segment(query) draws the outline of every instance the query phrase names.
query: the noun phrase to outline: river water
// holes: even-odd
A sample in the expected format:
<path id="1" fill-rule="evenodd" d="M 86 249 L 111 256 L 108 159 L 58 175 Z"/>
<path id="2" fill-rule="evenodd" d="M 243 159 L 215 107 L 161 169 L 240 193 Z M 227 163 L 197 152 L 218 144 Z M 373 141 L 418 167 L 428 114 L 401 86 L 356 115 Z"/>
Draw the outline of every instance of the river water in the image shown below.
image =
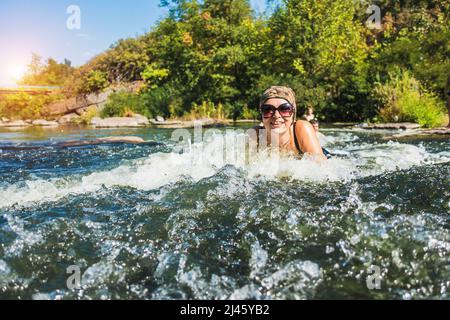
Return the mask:
<path id="1" fill-rule="evenodd" d="M 325 146 L 337 155 L 324 165 L 309 159 L 279 159 L 263 154 L 244 163 L 222 155 L 221 149 L 230 147 L 222 141 L 242 136 L 241 128 L 231 128 L 189 147 L 191 151 L 180 152 L 178 143 L 171 140 L 172 130 L 154 129 L 94 130 L 78 129 L 33 129 L 22 131 L 0 130 L 0 299 L 345 299 L 448 299 L 450 291 L 450 145 L 447 140 L 413 140 L 403 143 L 383 141 L 383 133 L 333 128 L 323 129 Z M 67 146 L 64 142 L 118 135 L 132 135 L 144 138 L 148 143 L 138 145 L 114 143 L 93 145 Z M 200 149 L 203 159 L 202 165 L 193 165 L 192 155 Z"/>

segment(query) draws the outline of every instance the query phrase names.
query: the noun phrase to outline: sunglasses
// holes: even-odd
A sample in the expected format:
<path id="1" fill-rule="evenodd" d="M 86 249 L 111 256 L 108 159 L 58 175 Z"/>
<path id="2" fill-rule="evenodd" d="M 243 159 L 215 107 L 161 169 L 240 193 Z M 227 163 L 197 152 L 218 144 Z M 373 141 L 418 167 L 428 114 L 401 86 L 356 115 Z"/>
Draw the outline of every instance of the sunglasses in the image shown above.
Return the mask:
<path id="1" fill-rule="evenodd" d="M 273 117 L 277 109 L 282 118 L 288 118 L 292 116 L 294 112 L 294 108 L 291 104 L 287 103 L 285 103 L 276 108 L 272 105 L 264 105 L 261 107 L 261 111 L 263 118 L 267 119 Z"/>

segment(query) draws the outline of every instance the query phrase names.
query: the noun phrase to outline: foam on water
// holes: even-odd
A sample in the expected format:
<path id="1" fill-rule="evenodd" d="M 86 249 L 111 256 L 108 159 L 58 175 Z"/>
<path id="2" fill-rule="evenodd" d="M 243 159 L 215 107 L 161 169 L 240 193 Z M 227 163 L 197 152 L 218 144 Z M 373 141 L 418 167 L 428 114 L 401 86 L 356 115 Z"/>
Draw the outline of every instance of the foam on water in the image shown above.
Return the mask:
<path id="1" fill-rule="evenodd" d="M 328 138 L 332 144 L 345 142 L 347 146 L 335 152 L 348 155 L 344 157 L 336 157 L 323 164 L 307 157 L 301 160 L 290 157 L 281 157 L 277 154 L 262 152 L 249 160 L 237 152 L 234 145 L 226 142 L 242 140 L 242 134 L 228 132 L 225 139 L 219 135 L 213 136 L 205 142 L 193 145 L 189 152 L 154 153 L 147 158 L 130 161 L 112 170 L 96 172 L 85 176 L 70 176 L 45 180 L 41 179 L 31 180 L 6 186 L 0 189 L 0 209 L 15 205 L 24 206 L 38 202 L 55 201 L 69 195 L 93 193 L 104 187 L 127 186 L 142 190 L 150 190 L 188 178 L 196 181 L 216 175 L 224 166 L 231 165 L 239 169 L 250 179 L 274 179 L 285 178 L 316 182 L 333 181 L 348 181 L 354 178 L 381 174 L 385 172 L 405 169 L 424 164 L 449 162 L 450 158 L 449 152 L 444 151 L 437 154 L 428 153 L 424 147 L 394 142 L 374 144 L 358 143 L 358 138 L 350 133 L 338 134 L 337 136 Z"/>
<path id="2" fill-rule="evenodd" d="M 1 298 L 42 299 L 277 299 L 389 298 L 418 299 L 448 298 L 450 236 L 448 229 L 449 195 L 445 180 L 450 170 L 448 148 L 438 142 L 415 144 L 380 142 L 372 137 L 359 139 L 349 132 L 338 131 L 330 140 L 328 148 L 335 153 L 345 154 L 322 164 L 310 159 L 297 160 L 263 152 L 248 162 L 222 153 L 224 140 L 213 136 L 205 143 L 192 145 L 189 152 L 153 153 L 148 157 L 124 161 L 112 169 L 81 175 L 68 174 L 52 179 L 29 179 L 5 186 L 0 191 L 2 211 L 0 218 L 0 293 Z M 382 274 L 382 290 L 367 290 L 366 283 L 367 269 L 373 265 L 380 267 Z M 66 287 L 68 265 L 78 265 L 82 270 L 81 289 L 73 291 Z M 227 138 L 234 139 L 241 135 L 230 133 Z M 49 166 L 49 176 L 55 173 Z"/>

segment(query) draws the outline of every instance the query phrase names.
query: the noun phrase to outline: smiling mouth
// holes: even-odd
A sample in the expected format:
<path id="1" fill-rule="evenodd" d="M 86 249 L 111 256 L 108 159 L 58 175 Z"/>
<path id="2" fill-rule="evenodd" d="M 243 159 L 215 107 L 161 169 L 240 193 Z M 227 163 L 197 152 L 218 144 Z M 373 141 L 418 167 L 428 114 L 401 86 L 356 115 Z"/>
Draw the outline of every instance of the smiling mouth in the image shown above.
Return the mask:
<path id="1" fill-rule="evenodd" d="M 271 123 L 271 127 L 273 128 L 277 128 L 282 127 L 284 126 L 284 122 L 274 122 L 276 123 Z"/>

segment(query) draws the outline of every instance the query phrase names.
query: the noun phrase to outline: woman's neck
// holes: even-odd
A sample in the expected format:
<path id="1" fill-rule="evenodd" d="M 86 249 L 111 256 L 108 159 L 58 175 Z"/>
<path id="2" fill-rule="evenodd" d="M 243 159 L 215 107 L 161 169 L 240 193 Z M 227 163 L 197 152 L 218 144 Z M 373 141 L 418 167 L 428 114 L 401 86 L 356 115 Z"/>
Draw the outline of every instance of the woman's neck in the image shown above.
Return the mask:
<path id="1" fill-rule="evenodd" d="M 289 129 L 282 133 L 277 136 L 278 141 L 274 143 L 271 138 L 271 133 L 269 133 L 268 140 L 269 141 L 269 145 L 273 146 L 275 143 L 282 150 L 295 150 L 295 146 L 294 133 L 293 127 L 292 125 Z"/>

